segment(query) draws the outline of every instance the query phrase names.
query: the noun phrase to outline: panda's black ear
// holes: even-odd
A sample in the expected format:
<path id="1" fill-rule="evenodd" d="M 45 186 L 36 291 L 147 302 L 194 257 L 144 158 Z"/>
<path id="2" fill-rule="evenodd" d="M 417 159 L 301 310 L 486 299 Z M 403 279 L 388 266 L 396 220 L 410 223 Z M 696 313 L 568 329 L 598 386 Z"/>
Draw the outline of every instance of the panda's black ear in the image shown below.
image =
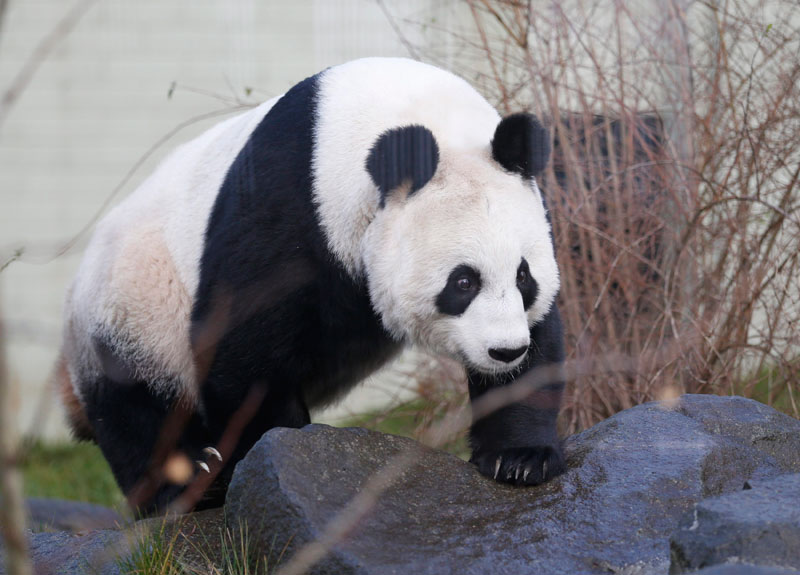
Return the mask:
<path id="1" fill-rule="evenodd" d="M 551 149 L 549 133 L 534 115 L 527 113 L 518 113 L 506 117 L 498 124 L 491 145 L 493 158 L 508 171 L 521 174 L 524 178 L 529 179 L 538 175 L 545 167 L 549 159 Z"/>
<path id="2" fill-rule="evenodd" d="M 367 158 L 366 166 L 371 178 L 381 193 L 380 206 L 384 207 L 387 196 L 402 185 L 410 185 L 409 195 L 422 188 L 435 174 L 439 159 L 438 145 L 431 131 L 421 125 L 413 125 L 393 129 L 383 133 L 373 145 Z"/>

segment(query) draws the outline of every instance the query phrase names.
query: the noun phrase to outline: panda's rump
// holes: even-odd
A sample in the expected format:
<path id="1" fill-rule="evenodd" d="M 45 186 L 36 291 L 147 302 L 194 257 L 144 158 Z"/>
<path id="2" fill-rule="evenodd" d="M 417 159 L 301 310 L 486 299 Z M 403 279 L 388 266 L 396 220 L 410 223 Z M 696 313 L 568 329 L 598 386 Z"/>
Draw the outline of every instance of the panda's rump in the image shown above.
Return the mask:
<path id="1" fill-rule="evenodd" d="M 149 221 L 137 216 L 134 210 L 114 213 L 101 223 L 97 233 L 88 247 L 80 272 L 67 297 L 63 354 L 66 368 L 75 395 L 85 403 L 88 390 L 102 377 L 122 383 L 134 380 L 148 386 L 156 394 L 173 396 L 177 393 L 191 400 L 195 397 L 194 364 L 189 341 L 188 329 L 192 300 L 189 291 L 181 279 L 165 239 L 162 223 L 158 218 Z"/>
<path id="2" fill-rule="evenodd" d="M 173 393 L 175 389 L 159 390 L 160 381 L 172 386 L 176 380 L 182 382 L 184 395 L 194 396 L 194 366 L 189 339 L 189 320 L 192 304 L 192 297 L 181 279 L 160 227 L 156 224 L 144 225 L 122 237 L 110 272 L 104 322 L 98 333 L 133 371 L 137 380 L 145 381 L 156 391 L 166 391 Z"/>
<path id="3" fill-rule="evenodd" d="M 137 380 L 145 383 L 156 393 L 173 396 L 178 393 L 191 400 L 196 396 L 194 363 L 189 340 L 189 318 L 197 285 L 198 267 L 208 215 L 228 167 L 254 127 L 278 99 L 274 99 L 258 107 L 216 125 L 200 136 L 176 149 L 140 187 L 102 219 L 87 248 L 81 267 L 67 296 L 65 308 L 64 355 L 76 396 L 85 402 L 85 389 L 106 373 L 109 363 L 125 366 Z"/>

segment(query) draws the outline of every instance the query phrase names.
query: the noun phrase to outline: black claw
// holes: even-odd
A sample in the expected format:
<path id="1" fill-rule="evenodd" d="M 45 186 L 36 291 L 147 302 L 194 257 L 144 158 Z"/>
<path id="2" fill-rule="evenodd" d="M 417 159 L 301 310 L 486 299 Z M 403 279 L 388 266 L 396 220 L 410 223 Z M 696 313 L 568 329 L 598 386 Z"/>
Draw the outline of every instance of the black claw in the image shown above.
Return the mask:
<path id="1" fill-rule="evenodd" d="M 481 451 L 473 453 L 471 460 L 478 468 L 481 473 L 500 482 L 516 485 L 538 485 L 562 473 L 566 469 L 563 456 L 559 448 L 551 446 L 535 446 L 537 447 L 513 448 L 496 451 Z M 497 460 L 501 462 L 498 470 L 497 466 Z"/>

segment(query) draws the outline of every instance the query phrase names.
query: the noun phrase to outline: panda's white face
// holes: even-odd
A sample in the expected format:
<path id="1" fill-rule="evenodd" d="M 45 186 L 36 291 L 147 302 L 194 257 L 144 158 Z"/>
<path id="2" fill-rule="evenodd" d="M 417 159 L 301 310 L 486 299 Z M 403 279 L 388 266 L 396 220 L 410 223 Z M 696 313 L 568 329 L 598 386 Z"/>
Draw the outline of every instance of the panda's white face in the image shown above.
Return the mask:
<path id="1" fill-rule="evenodd" d="M 398 339 L 402 338 L 457 358 L 471 368 L 490 374 L 512 370 L 523 361 L 530 343 L 529 328 L 548 313 L 558 290 L 559 279 L 546 217 L 539 190 L 518 175 L 507 173 L 491 158 L 488 150 L 472 154 L 442 155 L 434 177 L 422 188 L 410 195 L 402 188 L 393 192 L 368 228 L 362 244 L 362 254 L 373 304 L 387 329 Z"/>

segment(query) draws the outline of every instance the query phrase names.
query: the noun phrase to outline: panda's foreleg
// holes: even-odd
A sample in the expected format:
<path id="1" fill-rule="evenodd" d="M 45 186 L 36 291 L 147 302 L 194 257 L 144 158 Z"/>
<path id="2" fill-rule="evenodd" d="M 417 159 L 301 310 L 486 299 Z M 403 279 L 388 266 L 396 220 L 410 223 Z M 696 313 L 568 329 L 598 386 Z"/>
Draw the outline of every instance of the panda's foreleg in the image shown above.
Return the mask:
<path id="1" fill-rule="evenodd" d="M 468 371 L 469 390 L 473 408 L 473 423 L 470 431 L 471 459 L 483 474 L 502 482 L 520 485 L 536 485 L 565 471 L 564 457 L 557 432 L 556 423 L 564 387 L 563 370 L 564 353 L 562 327 L 558 311 L 554 306 L 545 318 L 532 328 L 530 348 L 526 359 L 518 373 L 493 376 Z"/>
<path id="2" fill-rule="evenodd" d="M 165 464 L 172 455 L 182 455 L 192 462 L 203 459 L 202 449 L 209 445 L 207 434 L 197 414 L 181 400 L 153 393 L 144 381 L 116 381 L 104 375 L 84 387 L 87 416 L 98 443 L 119 485 L 135 512 L 146 516 L 160 512 L 184 490 L 184 483 L 171 483 L 165 473 Z"/>

